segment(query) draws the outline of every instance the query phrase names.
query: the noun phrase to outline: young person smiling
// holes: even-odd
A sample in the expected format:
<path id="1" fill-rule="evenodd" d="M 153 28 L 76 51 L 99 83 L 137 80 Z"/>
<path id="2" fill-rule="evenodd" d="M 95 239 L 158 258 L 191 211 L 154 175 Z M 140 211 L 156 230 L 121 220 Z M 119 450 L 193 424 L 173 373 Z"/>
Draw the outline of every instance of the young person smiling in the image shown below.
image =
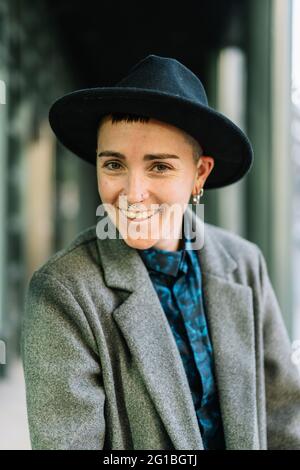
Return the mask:
<path id="1" fill-rule="evenodd" d="M 127 237 L 126 243 L 133 248 L 142 249 L 153 247 L 171 251 L 176 251 L 181 245 L 182 218 L 192 193 L 198 194 L 209 174 L 213 170 L 214 161 L 212 157 L 202 155 L 202 148 L 193 138 L 174 126 L 157 120 L 145 117 L 122 115 L 116 113 L 112 116 L 105 116 L 101 121 L 98 128 L 97 153 L 97 175 L 99 195 L 103 204 L 109 204 L 120 211 L 111 210 L 111 215 L 122 236 Z M 140 224 L 140 237 L 131 238 L 127 226 L 131 222 Z M 140 218 L 135 219 L 140 212 L 145 219 L 143 224 Z M 132 213 L 125 214 L 130 204 Z M 152 214 L 151 220 L 147 218 Z"/>
<path id="2" fill-rule="evenodd" d="M 190 198 L 197 207 L 204 189 L 215 189 L 237 182 L 250 170 L 253 158 L 252 148 L 245 134 L 227 118 L 209 107 L 202 83 L 191 71 L 177 60 L 150 54 L 135 65 L 116 86 L 79 90 L 58 99 L 51 108 L 49 118 L 53 131 L 64 146 L 96 167 L 99 195 L 105 210 L 100 219 L 109 227 L 108 234 L 116 233 L 121 236 L 106 236 L 97 224 L 80 233 L 65 249 L 54 255 L 33 274 L 28 290 L 22 332 L 22 350 L 31 441 L 33 449 L 201 449 L 300 449 L 300 376 L 291 359 L 291 346 L 262 253 L 258 246 L 243 238 L 219 227 L 205 223 L 188 205 Z M 193 245 L 192 229 L 198 238 L 205 241 L 199 246 Z"/>

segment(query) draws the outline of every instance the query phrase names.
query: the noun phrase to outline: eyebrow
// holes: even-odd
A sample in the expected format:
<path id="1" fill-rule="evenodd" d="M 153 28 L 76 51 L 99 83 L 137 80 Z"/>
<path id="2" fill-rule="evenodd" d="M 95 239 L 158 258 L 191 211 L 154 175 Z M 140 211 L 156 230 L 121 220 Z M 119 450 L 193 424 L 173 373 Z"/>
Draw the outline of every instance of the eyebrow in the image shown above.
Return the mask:
<path id="1" fill-rule="evenodd" d="M 162 153 L 158 153 L 160 154 L 145 154 L 143 158 L 144 161 L 150 161 L 158 159 L 164 160 L 162 159 L 179 159 L 180 161 L 180 157 L 176 155 L 172 154 Z M 121 153 L 113 151 L 108 150 L 100 152 L 97 156 L 100 157 L 114 157 L 126 160 L 126 156 Z"/>

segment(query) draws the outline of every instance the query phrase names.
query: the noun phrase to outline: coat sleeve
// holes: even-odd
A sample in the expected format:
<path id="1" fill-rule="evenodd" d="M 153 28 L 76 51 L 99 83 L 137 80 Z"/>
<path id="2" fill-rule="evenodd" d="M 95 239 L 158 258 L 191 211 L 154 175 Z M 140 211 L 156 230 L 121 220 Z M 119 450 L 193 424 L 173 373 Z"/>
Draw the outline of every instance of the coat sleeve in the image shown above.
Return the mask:
<path id="1" fill-rule="evenodd" d="M 267 443 L 267 448 L 279 450 L 290 449 L 300 449 L 300 375 L 299 370 L 292 360 L 292 349 L 290 340 L 282 316 L 278 302 L 269 278 L 265 260 L 259 249 L 262 309 L 263 321 L 264 355 L 265 389 L 266 393 Z"/>
<path id="2" fill-rule="evenodd" d="M 53 276 L 38 271 L 33 274 L 27 290 L 21 336 L 21 349 L 26 389 L 27 413 L 32 449 L 103 449 L 105 434 L 105 425 L 104 412 L 105 396 L 100 363 L 94 338 L 85 315 L 69 289 Z"/>

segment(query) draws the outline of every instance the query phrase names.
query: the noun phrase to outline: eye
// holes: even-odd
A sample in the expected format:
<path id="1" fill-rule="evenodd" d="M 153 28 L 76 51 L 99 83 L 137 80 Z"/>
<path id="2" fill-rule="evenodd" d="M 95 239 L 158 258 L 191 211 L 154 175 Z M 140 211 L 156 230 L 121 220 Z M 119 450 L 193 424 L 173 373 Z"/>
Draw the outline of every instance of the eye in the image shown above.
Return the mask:
<path id="1" fill-rule="evenodd" d="M 157 163 L 159 164 L 155 164 L 154 167 L 162 167 L 165 169 L 162 171 L 158 171 L 158 173 L 164 173 L 168 171 L 169 170 L 171 169 L 167 166 L 163 164 Z"/>
<path id="2" fill-rule="evenodd" d="M 112 171 L 117 170 L 119 170 L 121 165 L 116 161 L 111 161 L 104 164 L 103 167 L 107 168 Z M 155 172 L 161 174 L 165 173 L 169 170 L 172 170 L 167 165 L 159 163 L 156 163 L 152 168 L 152 169 L 156 167 L 157 168 L 161 168 L 163 169 Z M 109 165 L 116 165 L 120 167 L 115 168 L 117 167 L 109 167 Z"/>
<path id="3" fill-rule="evenodd" d="M 103 167 L 107 167 L 108 169 L 113 171 L 114 170 L 119 168 L 108 168 L 109 165 L 113 164 L 117 165 L 121 166 L 120 165 L 119 163 L 115 161 L 110 161 L 112 162 L 109 162 L 103 165 Z"/>

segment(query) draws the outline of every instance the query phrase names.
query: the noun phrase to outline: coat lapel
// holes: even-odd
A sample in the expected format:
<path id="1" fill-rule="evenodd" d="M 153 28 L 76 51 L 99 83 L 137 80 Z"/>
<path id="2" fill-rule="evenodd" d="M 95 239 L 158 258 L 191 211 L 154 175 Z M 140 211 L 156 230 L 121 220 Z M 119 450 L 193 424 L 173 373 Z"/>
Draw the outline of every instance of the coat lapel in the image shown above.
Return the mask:
<path id="1" fill-rule="evenodd" d="M 124 337 L 149 393 L 166 429 L 175 449 L 203 449 L 202 440 L 192 399 L 186 375 L 176 343 L 166 317 L 145 266 L 139 255 L 121 239 L 114 239 L 108 238 L 104 240 L 97 240 L 106 284 L 112 288 L 128 292 L 125 299 L 112 313 L 113 317 Z M 111 227 L 111 223 L 108 219 L 107 224 Z"/>
<path id="2" fill-rule="evenodd" d="M 97 239 L 106 284 L 110 287 L 127 293 L 122 295 L 122 303 L 111 313 L 125 339 L 155 406 L 176 449 L 204 449 L 192 398 L 186 375 L 178 349 L 167 319 L 143 262 L 135 249 L 128 246 L 121 238 L 107 238 L 103 240 Z M 227 274 L 236 268 L 236 263 L 214 237 L 209 226 L 205 225 L 205 244 L 198 252 L 203 275 L 203 290 L 208 324 L 211 334 L 216 364 L 216 377 L 225 432 L 226 448 L 254 448 L 256 444 L 255 376 L 254 359 L 254 337 L 252 321 L 252 297 L 250 288 L 225 279 Z M 197 216 L 195 220 L 197 233 L 203 229 L 203 223 Z M 188 206 L 186 219 L 189 225 L 194 215 Z M 106 221 L 110 234 L 115 230 L 108 216 Z M 116 231 L 117 237 L 121 235 Z"/>

